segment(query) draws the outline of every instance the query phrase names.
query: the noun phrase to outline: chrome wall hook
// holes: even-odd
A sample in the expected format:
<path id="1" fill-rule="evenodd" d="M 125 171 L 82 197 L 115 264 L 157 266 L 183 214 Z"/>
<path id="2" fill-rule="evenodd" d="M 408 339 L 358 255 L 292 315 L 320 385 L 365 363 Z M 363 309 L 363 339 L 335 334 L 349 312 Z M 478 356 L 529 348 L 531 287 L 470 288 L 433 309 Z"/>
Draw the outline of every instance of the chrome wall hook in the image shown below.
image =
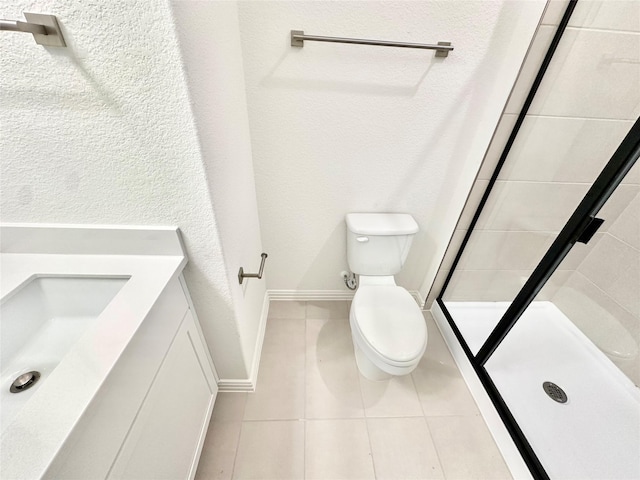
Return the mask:
<path id="1" fill-rule="evenodd" d="M 266 259 L 268 255 L 266 253 L 262 253 L 261 256 L 262 259 L 258 273 L 244 273 L 243 267 L 240 267 L 238 275 L 238 279 L 240 284 L 242 284 L 244 278 L 256 278 L 261 279 L 263 272 Z"/>
<path id="2" fill-rule="evenodd" d="M 55 15 L 29 13 L 23 12 L 28 22 L 8 20 L 0 20 L 0 31 L 10 31 L 31 33 L 37 44 L 48 46 L 66 47 L 66 43 L 62 34 L 59 24 Z"/>

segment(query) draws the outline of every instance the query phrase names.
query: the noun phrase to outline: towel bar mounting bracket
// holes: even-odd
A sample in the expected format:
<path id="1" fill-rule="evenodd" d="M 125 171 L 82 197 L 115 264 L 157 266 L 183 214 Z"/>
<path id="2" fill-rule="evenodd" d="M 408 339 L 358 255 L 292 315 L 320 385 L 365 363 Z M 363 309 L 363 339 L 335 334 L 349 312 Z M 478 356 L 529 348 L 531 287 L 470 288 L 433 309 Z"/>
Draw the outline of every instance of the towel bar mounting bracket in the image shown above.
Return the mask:
<path id="1" fill-rule="evenodd" d="M 0 20 L 0 30 L 9 31 L 23 32 L 32 34 L 37 44 L 47 46 L 66 47 L 66 43 L 63 36 L 60 26 L 55 15 L 31 13 L 23 12 L 27 22 L 6 20 Z"/>

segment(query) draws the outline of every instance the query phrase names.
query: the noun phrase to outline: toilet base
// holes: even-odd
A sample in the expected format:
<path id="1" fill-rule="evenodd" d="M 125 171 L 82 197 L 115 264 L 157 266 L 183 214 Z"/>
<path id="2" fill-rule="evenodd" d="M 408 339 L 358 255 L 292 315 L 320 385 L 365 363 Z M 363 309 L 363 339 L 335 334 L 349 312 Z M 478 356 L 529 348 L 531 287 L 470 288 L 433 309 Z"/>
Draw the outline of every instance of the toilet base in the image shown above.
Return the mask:
<path id="1" fill-rule="evenodd" d="M 355 354 L 356 363 L 361 374 L 366 378 L 373 381 L 383 381 L 392 377 L 392 375 L 382 370 L 369 360 L 364 353 L 355 342 L 353 342 Z"/>

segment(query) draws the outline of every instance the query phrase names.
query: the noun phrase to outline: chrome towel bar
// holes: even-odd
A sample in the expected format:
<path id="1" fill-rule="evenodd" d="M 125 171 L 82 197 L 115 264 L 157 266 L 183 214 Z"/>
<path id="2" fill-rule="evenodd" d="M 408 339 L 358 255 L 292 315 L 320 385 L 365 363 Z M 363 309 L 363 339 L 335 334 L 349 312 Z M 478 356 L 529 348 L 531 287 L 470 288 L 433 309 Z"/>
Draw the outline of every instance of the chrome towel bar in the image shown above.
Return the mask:
<path id="1" fill-rule="evenodd" d="M 291 47 L 304 47 L 304 40 L 311 41 L 367 45 L 421 49 L 436 50 L 435 57 L 447 57 L 450 51 L 455 49 L 451 46 L 451 42 L 438 42 L 436 45 L 432 44 L 426 44 L 402 42 L 348 38 L 338 37 L 332 37 L 312 35 L 305 35 L 303 30 L 291 30 Z"/>
<path id="2" fill-rule="evenodd" d="M 58 22 L 56 16 L 52 15 L 31 13 L 23 12 L 28 22 L 8 20 L 0 20 L 0 31 L 10 31 L 32 33 L 37 44 L 48 46 L 53 46 L 66 47 L 66 43 L 64 39 Z"/>
<path id="3" fill-rule="evenodd" d="M 243 267 L 240 267 L 238 275 L 238 279 L 240 284 L 242 284 L 244 278 L 256 278 L 261 279 L 263 274 L 264 267 L 267 256 L 267 253 L 261 253 L 261 262 L 260 267 L 258 273 L 244 273 Z"/>
<path id="4" fill-rule="evenodd" d="M 19 21 L 4 20 L 0 20 L 0 30 L 24 32 L 28 33 L 37 34 L 47 35 L 46 28 L 42 25 L 31 23 Z"/>

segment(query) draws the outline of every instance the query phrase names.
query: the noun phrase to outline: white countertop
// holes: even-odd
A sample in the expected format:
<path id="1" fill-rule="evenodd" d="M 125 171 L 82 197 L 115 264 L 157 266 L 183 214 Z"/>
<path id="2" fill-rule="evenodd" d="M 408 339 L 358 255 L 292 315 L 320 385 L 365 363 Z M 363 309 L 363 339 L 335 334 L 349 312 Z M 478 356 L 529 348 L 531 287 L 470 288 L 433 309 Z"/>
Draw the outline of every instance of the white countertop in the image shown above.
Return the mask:
<path id="1" fill-rule="evenodd" d="M 103 383 L 137 330 L 168 283 L 180 274 L 187 262 L 177 229 L 123 229 L 123 235 L 116 234 L 118 227 L 106 227 L 110 241 L 100 246 L 98 254 L 40 253 L 25 253 L 18 226 L 13 225 L 7 236 L 3 227 L 3 252 L 20 251 L 24 253 L 0 253 L 0 296 L 6 298 L 35 276 L 85 276 L 128 277 L 128 281 L 100 315 L 97 322 L 87 330 L 3 432 L 1 442 L 1 462 L 3 466 L 3 477 L 13 470 L 12 464 L 20 463 L 20 478 L 40 478 Z M 57 239 L 64 237 L 65 228 L 70 240 L 61 243 L 67 251 L 75 242 L 81 245 L 85 238 L 99 236 L 99 227 L 55 227 L 36 230 L 44 243 L 52 228 Z M 149 241 L 164 242 L 164 247 L 159 250 L 139 240 L 144 237 Z M 118 255 L 107 254 L 110 242 Z M 33 250 L 48 250 L 31 242 Z M 33 227 L 24 227 L 28 236 L 33 234 Z M 11 246 L 4 243 L 8 236 L 15 243 Z M 155 253 L 149 255 L 141 254 L 145 251 Z M 91 248 L 80 249 L 91 253 Z M 128 251 L 132 254 L 121 254 Z"/>

